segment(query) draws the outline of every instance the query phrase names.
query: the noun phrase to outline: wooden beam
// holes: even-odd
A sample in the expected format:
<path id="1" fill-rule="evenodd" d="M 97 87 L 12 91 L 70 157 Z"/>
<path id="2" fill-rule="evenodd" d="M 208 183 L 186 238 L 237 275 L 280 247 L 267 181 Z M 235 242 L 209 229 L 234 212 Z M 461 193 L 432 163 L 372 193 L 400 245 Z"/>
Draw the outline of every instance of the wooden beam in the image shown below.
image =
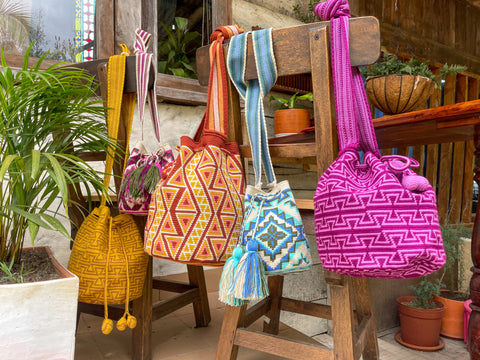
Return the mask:
<path id="1" fill-rule="evenodd" d="M 331 307 L 328 305 L 320 304 L 298 300 L 291 299 L 287 298 L 281 298 L 281 310 L 287 311 L 300 314 L 312 316 L 329 320 L 333 319 L 332 318 Z"/>
<path id="2" fill-rule="evenodd" d="M 152 320 L 156 320 L 173 312 L 191 303 L 199 297 L 199 289 L 195 288 L 166 300 L 160 302 L 153 305 L 152 314 Z"/>
<path id="3" fill-rule="evenodd" d="M 261 351 L 284 358 L 293 359 L 315 359 L 334 360 L 333 352 L 318 345 L 310 344 L 298 341 L 293 341 L 274 335 L 265 334 L 260 332 L 243 328 L 238 328 L 236 334 L 234 343 L 238 346 L 245 347 Z"/>
<path id="4" fill-rule="evenodd" d="M 95 22 L 96 29 L 97 53 L 97 59 L 107 58 L 114 54 L 115 39 L 114 38 L 115 32 L 114 23 L 115 19 L 114 0 L 102 0 L 96 2 L 96 13 L 95 17 L 99 20 Z"/>
<path id="5" fill-rule="evenodd" d="M 281 29 L 277 29 L 273 31 L 273 46 L 276 57 L 284 59 L 285 60 L 277 64 L 278 76 L 306 73 L 309 73 L 311 68 L 309 52 L 309 40 L 308 31 L 312 29 L 328 26 L 329 22 L 319 22 L 321 23 L 306 24 L 291 28 Z M 376 61 L 380 54 L 380 46 L 379 25 L 378 20 L 373 17 L 350 18 L 350 50 L 352 66 L 368 65 Z M 197 49 L 197 66 L 200 85 L 208 85 L 210 61 L 209 63 L 208 45 Z M 251 41 L 249 41 L 247 51 L 246 80 L 256 78 L 256 71 Z"/>

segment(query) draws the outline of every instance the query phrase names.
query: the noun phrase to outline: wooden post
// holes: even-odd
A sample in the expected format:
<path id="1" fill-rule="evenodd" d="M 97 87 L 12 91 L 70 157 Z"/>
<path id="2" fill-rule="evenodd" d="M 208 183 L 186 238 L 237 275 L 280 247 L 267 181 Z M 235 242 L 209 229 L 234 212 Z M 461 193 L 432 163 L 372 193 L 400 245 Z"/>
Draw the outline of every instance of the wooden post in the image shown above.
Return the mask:
<path id="1" fill-rule="evenodd" d="M 473 274 L 470 284 L 470 295 L 472 300 L 471 307 L 472 311 L 470 317 L 468 328 L 468 337 L 469 349 L 472 360 L 480 360 L 480 212 L 477 208 L 472 236 L 471 253 L 473 264 L 472 270 Z M 480 127 L 478 124 L 475 128 L 474 138 L 475 150 L 475 160 L 474 179 L 477 184 L 480 185 Z"/>

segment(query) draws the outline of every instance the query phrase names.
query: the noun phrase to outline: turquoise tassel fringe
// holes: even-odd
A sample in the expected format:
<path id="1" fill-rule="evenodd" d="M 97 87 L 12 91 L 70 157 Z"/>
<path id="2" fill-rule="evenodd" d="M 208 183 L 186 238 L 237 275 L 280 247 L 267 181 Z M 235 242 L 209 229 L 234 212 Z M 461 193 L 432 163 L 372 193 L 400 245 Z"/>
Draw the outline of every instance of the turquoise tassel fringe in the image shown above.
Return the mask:
<path id="1" fill-rule="evenodd" d="M 264 263 L 258 253 L 258 242 L 255 240 L 249 240 L 247 243 L 247 251 L 241 258 L 237 266 L 233 281 L 229 291 L 236 299 L 247 300 L 261 300 L 269 295 L 268 285 L 266 279 Z"/>
<path id="2" fill-rule="evenodd" d="M 219 300 L 224 303 L 228 305 L 235 306 L 241 306 L 247 303 L 247 301 L 235 298 L 229 290 L 232 285 L 237 266 L 244 252 L 243 248 L 241 246 L 237 246 L 233 251 L 232 255 L 226 262 L 223 268 L 219 286 Z"/>

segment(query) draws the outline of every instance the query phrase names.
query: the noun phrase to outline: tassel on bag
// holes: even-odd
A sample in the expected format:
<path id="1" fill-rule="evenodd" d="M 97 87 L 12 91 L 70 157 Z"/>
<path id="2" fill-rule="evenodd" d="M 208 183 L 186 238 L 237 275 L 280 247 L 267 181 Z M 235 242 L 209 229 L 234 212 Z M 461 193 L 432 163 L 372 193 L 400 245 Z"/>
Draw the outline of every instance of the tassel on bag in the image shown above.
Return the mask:
<path id="1" fill-rule="evenodd" d="M 266 279 L 264 264 L 258 252 L 258 244 L 257 240 L 253 239 L 247 242 L 247 251 L 241 258 L 237 266 L 233 281 L 229 290 L 236 299 L 247 300 L 261 300 L 269 295 L 268 285 Z"/>
<path id="2" fill-rule="evenodd" d="M 219 300 L 228 305 L 233 306 L 240 306 L 248 303 L 244 300 L 240 299 L 234 297 L 232 292 L 230 291 L 238 265 L 244 253 L 244 249 L 240 246 L 237 246 L 233 251 L 233 255 L 227 260 L 223 268 L 221 277 L 219 285 Z"/>

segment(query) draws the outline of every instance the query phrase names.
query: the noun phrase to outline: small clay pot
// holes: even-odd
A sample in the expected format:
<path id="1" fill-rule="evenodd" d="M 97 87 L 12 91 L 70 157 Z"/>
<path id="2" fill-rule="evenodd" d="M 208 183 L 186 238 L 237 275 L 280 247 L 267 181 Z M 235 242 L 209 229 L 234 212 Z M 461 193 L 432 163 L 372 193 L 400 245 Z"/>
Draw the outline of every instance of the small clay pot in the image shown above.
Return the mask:
<path id="1" fill-rule="evenodd" d="M 310 126 L 310 111 L 306 109 L 285 109 L 281 110 L 276 110 L 274 114 L 274 131 L 276 136 L 280 136 L 299 133 L 301 130 L 306 128 Z"/>
<path id="2" fill-rule="evenodd" d="M 439 349 L 440 341 L 440 332 L 442 317 L 444 310 L 444 304 L 434 301 L 438 307 L 434 309 L 427 309 L 415 308 L 404 304 L 408 303 L 412 300 L 412 296 L 402 296 L 397 299 L 398 310 L 400 318 L 400 327 L 402 344 L 413 348 L 426 351 Z"/>
<path id="3" fill-rule="evenodd" d="M 464 338 L 464 301 L 453 300 L 442 296 L 442 293 L 448 292 L 448 290 L 441 290 L 440 296 L 435 296 L 434 299 L 440 302 L 444 305 L 445 309 L 442 319 L 441 334 L 443 336 L 454 339 L 459 339 L 459 340 Z"/>
<path id="4" fill-rule="evenodd" d="M 435 84 L 431 79 L 416 75 L 389 75 L 374 77 L 367 79 L 366 90 L 369 102 L 384 113 L 388 115 L 408 112 L 425 108 L 428 98 L 432 95 L 435 88 Z"/>

